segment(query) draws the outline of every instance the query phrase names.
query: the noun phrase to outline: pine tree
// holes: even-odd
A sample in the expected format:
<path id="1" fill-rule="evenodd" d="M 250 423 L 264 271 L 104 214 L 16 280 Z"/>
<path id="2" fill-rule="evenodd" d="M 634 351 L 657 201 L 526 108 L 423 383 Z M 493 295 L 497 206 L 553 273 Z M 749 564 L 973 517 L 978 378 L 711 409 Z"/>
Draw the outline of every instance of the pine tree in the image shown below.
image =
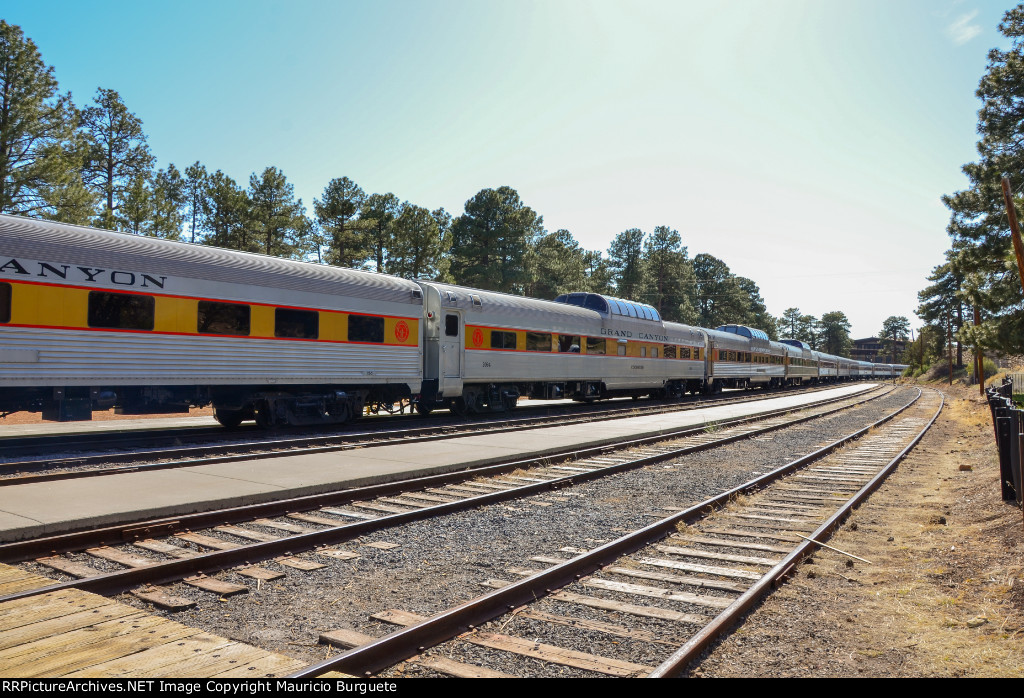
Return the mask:
<path id="1" fill-rule="evenodd" d="M 821 335 L 819 341 L 820 345 L 819 350 L 829 354 L 839 356 L 848 356 L 852 345 L 852 341 L 849 336 L 850 324 L 846 314 L 840 311 L 824 313 L 819 323 L 819 331 Z"/>
<path id="2" fill-rule="evenodd" d="M 749 298 L 727 266 L 725 262 L 709 254 L 701 253 L 694 258 L 693 269 L 695 280 L 692 301 L 696 316 L 696 323 L 702 327 L 715 328 L 723 324 L 742 323 L 748 316 L 750 303 Z"/>
<path id="3" fill-rule="evenodd" d="M 373 266 L 374 272 L 385 273 L 387 269 L 387 258 L 388 252 L 394 242 L 392 225 L 400 213 L 401 203 L 397 196 L 392 193 L 385 194 L 373 194 L 367 197 L 362 205 L 360 215 L 360 225 L 365 242 L 366 254 Z"/>
<path id="4" fill-rule="evenodd" d="M 437 220 L 428 209 L 405 202 L 401 207 L 400 212 L 391 225 L 391 235 L 392 245 L 388 252 L 388 273 L 405 278 L 414 279 L 435 279 L 440 275 L 448 249 L 445 244 L 448 239 L 440 233 Z"/>
<path id="5" fill-rule="evenodd" d="M 798 333 L 798 329 L 800 322 L 801 314 L 798 308 L 793 307 L 785 310 L 782 316 L 777 323 L 778 327 L 784 338 L 796 338 Z"/>
<path id="6" fill-rule="evenodd" d="M 891 363 L 896 363 L 896 347 L 898 341 L 905 341 L 909 340 L 910 323 L 907 317 L 901 316 L 890 316 L 884 321 L 880 334 L 887 352 L 890 353 Z"/>
<path id="7" fill-rule="evenodd" d="M 609 295 L 613 294 L 613 273 L 608 262 L 599 250 L 583 250 L 583 257 L 584 269 L 586 284 L 584 290 L 594 293 Z"/>
<path id="8" fill-rule="evenodd" d="M 166 169 L 157 171 L 153 177 L 153 218 L 148 234 L 160 238 L 176 240 L 180 239 L 184 223 L 184 218 L 182 210 L 186 203 L 185 180 L 174 165 L 170 164 Z"/>
<path id="9" fill-rule="evenodd" d="M 687 248 L 682 245 L 679 233 L 667 226 L 658 226 L 645 241 L 642 260 L 644 285 L 642 300 L 656 308 L 664 320 L 678 322 L 685 316 L 692 315 L 692 311 L 689 307 L 690 297 L 695 281 L 692 267 L 688 259 Z"/>
<path id="10" fill-rule="evenodd" d="M 39 216 L 76 223 L 84 222 L 92 217 L 95 200 L 83 184 L 80 173 L 83 156 L 83 145 L 76 132 L 78 116 L 69 94 L 59 95 L 53 68 L 44 63 L 34 42 L 26 38 L 20 28 L 0 19 L 0 212 Z"/>
<path id="11" fill-rule="evenodd" d="M 268 255 L 283 257 L 297 257 L 301 250 L 300 243 L 305 226 L 303 221 L 305 209 L 301 201 L 294 198 L 294 187 L 287 180 L 284 174 L 275 167 L 267 167 L 260 176 L 254 173 L 250 177 L 248 196 L 250 203 L 248 220 L 251 224 L 252 234 L 259 247 L 259 251 Z"/>
<path id="12" fill-rule="evenodd" d="M 201 230 L 201 223 L 205 208 L 210 177 L 205 167 L 198 161 L 186 169 L 183 187 L 183 196 L 185 201 L 187 222 L 190 242 L 195 243 L 197 230 Z"/>
<path id="13" fill-rule="evenodd" d="M 96 223 L 111 229 L 117 225 L 116 210 L 121 204 L 126 190 L 139 178 L 149 175 L 154 159 L 148 147 L 140 119 L 128 111 L 119 94 L 114 90 L 99 88 L 94 99 L 94 105 L 83 110 L 81 117 L 81 127 L 88 144 L 88 159 L 84 167 L 85 180 L 102 197 L 103 209 Z"/>
<path id="14" fill-rule="evenodd" d="M 1024 295 L 1013 259 L 1001 184 L 1002 173 L 1008 173 L 1014 186 L 1018 188 L 1024 183 L 1024 5 L 1019 5 L 1004 15 L 998 30 L 1011 41 L 1008 50 L 992 49 L 988 55 L 988 66 L 976 93 L 982 101 L 978 126 L 978 161 L 962 167 L 970 183 L 969 188 L 942 198 L 952 214 L 947 230 L 953 241 L 952 251 L 955 255 L 963 278 L 971 280 L 971 289 L 964 289 L 985 313 L 982 329 L 967 328 L 961 333 L 969 342 L 981 341 L 981 345 L 1016 353 L 1024 352 Z"/>
<path id="15" fill-rule="evenodd" d="M 465 212 L 452 222 L 452 258 L 451 273 L 456 282 L 464 285 L 502 292 L 521 294 L 530 278 L 523 262 L 534 240 L 543 233 L 543 219 L 522 202 L 517 192 L 510 187 L 504 186 L 497 189 L 483 189 L 465 203 Z"/>
<path id="16" fill-rule="evenodd" d="M 933 283 L 918 293 L 919 305 L 915 314 L 935 329 L 934 336 L 946 336 L 947 324 L 951 324 L 954 337 L 959 338 L 961 329 L 965 329 L 966 341 L 981 340 L 984 345 L 991 346 L 995 343 L 989 338 L 983 336 L 970 336 L 976 331 L 972 328 L 964 328 L 964 300 L 961 291 L 965 286 L 966 278 L 962 271 L 958 254 L 948 250 L 946 263 L 936 266 L 928 278 Z M 957 365 L 962 365 L 962 343 L 957 340 Z M 981 333 L 991 332 L 992 326 L 982 327 Z M 972 288 L 977 281 L 973 281 L 967 288 Z M 976 280 L 980 275 L 975 274 L 971 277 Z M 979 299 L 979 305 L 984 301 Z M 980 293 L 976 296 L 985 296 Z"/>
<path id="17" fill-rule="evenodd" d="M 213 246 L 244 251 L 258 251 L 259 247 L 250 230 L 248 220 L 251 204 L 247 194 L 234 180 L 219 170 L 209 177 L 205 201 L 202 208 L 201 226 L 207 233 L 202 242 Z"/>
<path id="18" fill-rule="evenodd" d="M 562 229 L 555 232 L 541 235 L 531 249 L 529 264 L 532 278 L 525 291 L 528 296 L 544 299 L 552 299 L 564 293 L 585 290 L 586 284 L 583 251 L 568 230 Z"/>
<path id="19" fill-rule="evenodd" d="M 332 179 L 325 188 L 321 199 L 314 199 L 314 212 L 316 221 L 323 235 L 322 242 L 327 248 L 325 257 L 328 263 L 337 266 L 351 268 L 361 266 L 367 255 L 367 245 L 362 231 L 353 223 L 358 216 L 366 198 L 365 192 L 354 182 L 346 177 Z"/>
<path id="20" fill-rule="evenodd" d="M 632 300 L 638 300 L 644 289 L 643 248 L 644 232 L 636 227 L 618 234 L 613 240 L 608 251 L 608 265 L 612 272 L 617 295 L 622 298 Z"/>

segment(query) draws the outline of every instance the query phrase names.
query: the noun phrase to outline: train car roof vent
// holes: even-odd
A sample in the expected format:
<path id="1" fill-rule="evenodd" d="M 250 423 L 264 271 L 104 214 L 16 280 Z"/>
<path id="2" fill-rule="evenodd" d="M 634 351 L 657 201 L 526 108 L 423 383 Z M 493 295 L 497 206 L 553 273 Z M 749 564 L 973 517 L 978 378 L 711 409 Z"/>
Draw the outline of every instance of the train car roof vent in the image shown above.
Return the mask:
<path id="1" fill-rule="evenodd" d="M 480 296 L 475 294 L 471 294 L 470 298 L 473 306 L 476 307 L 482 307 L 482 300 Z"/>
<path id="2" fill-rule="evenodd" d="M 453 303 L 458 301 L 458 297 L 457 296 L 454 292 L 450 291 L 446 291 L 447 299 L 449 302 L 453 302 Z"/>
<path id="3" fill-rule="evenodd" d="M 423 297 L 421 289 L 413 289 L 411 292 L 412 297 L 415 299 L 422 299 Z"/>

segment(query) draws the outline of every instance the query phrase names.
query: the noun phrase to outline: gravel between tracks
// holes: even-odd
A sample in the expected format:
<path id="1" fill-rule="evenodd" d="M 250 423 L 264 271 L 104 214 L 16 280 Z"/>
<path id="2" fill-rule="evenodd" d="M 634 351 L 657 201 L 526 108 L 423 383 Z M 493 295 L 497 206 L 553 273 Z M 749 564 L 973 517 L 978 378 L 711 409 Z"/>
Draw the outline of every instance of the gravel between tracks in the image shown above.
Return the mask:
<path id="1" fill-rule="evenodd" d="M 428 616 L 487 591 L 482 585 L 487 579 L 513 579 L 507 568 L 540 567 L 528 560 L 535 555 L 559 555 L 560 548 L 591 548 L 665 515 L 664 507 L 683 508 L 768 471 L 875 420 L 912 398 L 911 389 L 902 389 L 869 404 L 762 437 L 690 455 L 672 464 L 659 464 L 576 486 L 569 490 L 545 494 L 383 531 L 337 547 L 358 553 L 360 557 L 340 563 L 316 557 L 328 566 L 308 573 L 285 569 L 272 562 L 263 566 L 287 572 L 284 578 L 259 584 L 229 571 L 218 577 L 249 586 L 251 593 L 221 599 L 179 583 L 171 593 L 197 600 L 198 606 L 185 612 L 163 614 L 189 625 L 311 662 L 339 652 L 318 644 L 319 632 L 348 627 L 372 635 L 384 635 L 395 627 L 370 620 L 370 614 L 394 607 Z M 540 623 L 518 618 L 495 620 L 494 629 L 509 621 L 503 632 L 524 628 L 525 636 L 578 650 L 654 666 L 672 651 L 668 647 L 565 628 L 550 629 Z M 508 661 L 503 653 L 461 644 L 459 657 L 474 656 L 496 670 L 532 676 L 573 676 L 594 674 L 537 662 Z M 661 621 L 631 619 L 627 624 L 634 629 L 683 636 L 686 630 Z M 430 675 L 403 665 L 391 675 Z M 545 600 L 540 608 L 565 613 L 559 601 Z M 120 600 L 141 607 L 150 607 L 127 594 Z M 387 550 L 366 546 L 379 541 L 397 545 Z M 572 615 L 587 618 L 587 611 L 576 607 Z M 592 618 L 608 621 L 607 614 L 594 611 Z M 693 610 L 684 604 L 674 604 L 678 611 Z"/>

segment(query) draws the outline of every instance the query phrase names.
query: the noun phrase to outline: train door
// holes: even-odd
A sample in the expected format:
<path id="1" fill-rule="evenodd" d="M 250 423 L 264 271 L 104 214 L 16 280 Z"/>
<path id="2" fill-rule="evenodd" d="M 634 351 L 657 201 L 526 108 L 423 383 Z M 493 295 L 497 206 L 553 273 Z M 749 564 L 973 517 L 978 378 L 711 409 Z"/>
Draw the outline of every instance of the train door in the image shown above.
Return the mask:
<path id="1" fill-rule="evenodd" d="M 463 357 L 465 344 L 463 339 L 464 329 L 463 320 L 461 312 L 455 309 L 443 308 L 443 316 L 441 338 L 441 362 L 446 396 L 451 396 L 455 394 L 461 395 L 462 387 L 462 375 Z M 457 393 L 454 391 L 457 385 Z"/>

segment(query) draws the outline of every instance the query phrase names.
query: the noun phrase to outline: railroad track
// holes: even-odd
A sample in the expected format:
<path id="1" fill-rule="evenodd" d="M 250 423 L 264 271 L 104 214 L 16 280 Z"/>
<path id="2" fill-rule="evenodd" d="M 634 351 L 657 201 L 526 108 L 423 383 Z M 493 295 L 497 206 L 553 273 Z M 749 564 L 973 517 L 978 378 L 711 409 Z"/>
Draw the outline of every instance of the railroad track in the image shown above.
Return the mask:
<path id="1" fill-rule="evenodd" d="M 0 561 L 8 563 L 29 562 L 33 570 L 44 569 L 68 579 L 45 588 L 0 598 L 0 602 L 73 587 L 110 594 L 133 588 L 139 596 L 169 609 L 186 605 L 165 589 L 153 587 L 183 580 L 188 585 L 217 594 L 245 593 L 245 585 L 225 584 L 211 576 L 222 570 L 232 570 L 245 577 L 267 580 L 273 573 L 256 563 L 269 560 L 288 568 L 317 569 L 326 561 L 346 558 L 346 551 L 333 547 L 374 531 L 543 492 L 567 489 L 574 485 L 757 436 L 846 410 L 888 394 L 891 389 L 880 389 L 867 396 L 860 395 L 793 410 L 704 427 L 684 429 L 677 433 L 545 458 L 543 463 L 534 461 L 512 462 L 465 472 L 173 518 L 136 522 L 0 546 Z"/>
<path id="2" fill-rule="evenodd" d="M 546 407 L 544 416 L 521 415 L 464 421 L 446 420 L 423 426 L 396 429 L 392 424 L 358 432 L 269 437 L 262 431 L 259 439 L 243 442 L 236 441 L 237 434 L 218 427 L 213 429 L 230 441 L 194 446 L 153 447 L 152 437 L 133 434 L 93 435 L 83 442 L 63 441 L 58 437 L 4 440 L 0 447 L 0 459 L 26 450 L 37 454 L 32 459 L 0 462 L 0 487 L 22 484 L 150 470 L 157 470 L 236 461 L 339 451 L 398 443 L 411 443 L 443 439 L 456 435 L 498 433 L 529 429 L 549 424 L 571 424 L 620 417 L 700 409 L 710 406 L 770 399 L 778 396 L 778 390 L 754 396 L 747 392 L 722 396 L 700 398 L 682 403 L 641 404 L 631 401 L 625 406 L 570 406 L 558 409 Z M 105 438 L 112 439 L 111 448 L 144 447 L 151 450 L 61 457 L 37 455 L 51 449 L 64 453 L 80 448 L 95 448 Z M 818 386 L 801 392 L 818 392 L 835 386 Z M 167 438 L 165 434 L 154 437 L 161 442 Z"/>
<path id="3" fill-rule="evenodd" d="M 942 409 L 941 394 L 920 391 L 912 402 L 874 424 L 743 485 L 590 550 L 541 551 L 526 564 L 505 569 L 503 576 L 485 581 L 493 591 L 427 618 L 404 608 L 391 608 L 371 614 L 366 623 L 399 628 L 379 638 L 347 627 L 323 633 L 320 640 L 346 649 L 343 653 L 294 673 L 291 678 L 310 678 L 331 670 L 356 675 L 405 675 L 410 666 L 433 675 L 490 676 L 536 675 L 538 664 L 578 676 L 675 676 L 776 584 L 785 579 L 800 559 L 813 551 L 858 503 L 867 497 L 923 435 Z"/>

